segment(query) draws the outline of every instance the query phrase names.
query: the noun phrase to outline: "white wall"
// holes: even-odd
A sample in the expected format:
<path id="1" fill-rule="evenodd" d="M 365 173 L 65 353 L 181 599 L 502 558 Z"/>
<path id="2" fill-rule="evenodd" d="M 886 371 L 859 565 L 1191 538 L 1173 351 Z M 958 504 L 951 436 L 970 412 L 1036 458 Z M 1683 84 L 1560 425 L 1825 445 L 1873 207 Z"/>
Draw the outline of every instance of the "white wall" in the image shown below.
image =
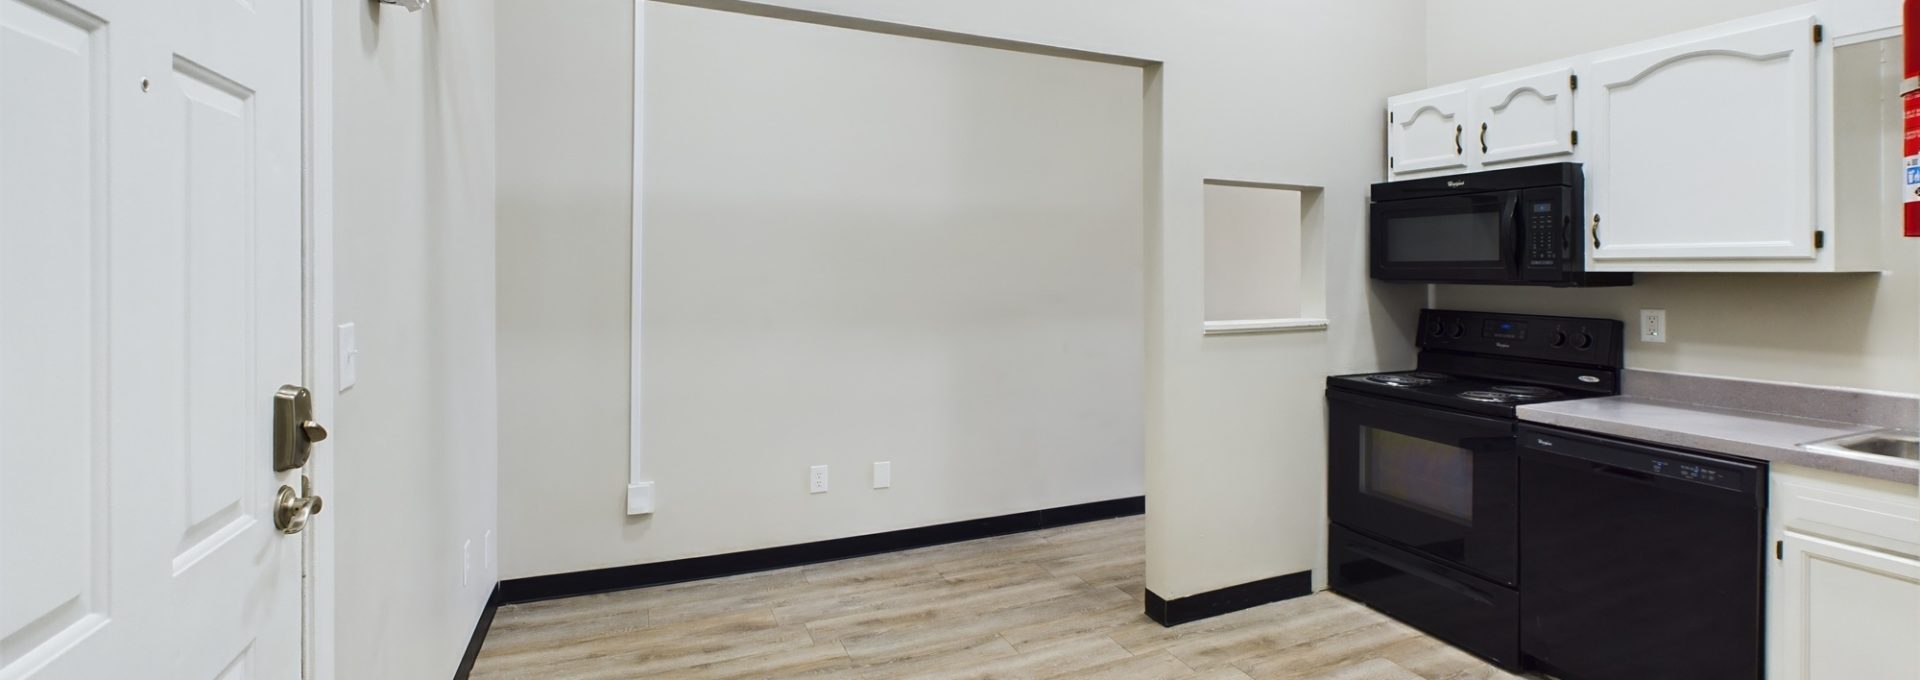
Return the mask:
<path id="1" fill-rule="evenodd" d="M 659 508 L 634 556 L 606 562 L 651 561 L 818 540 L 1142 494 L 1143 210 L 1141 69 L 856 31 L 682 6 L 649 9 L 645 309 L 646 474 L 657 484 Z M 554 503 L 578 503 L 584 512 L 607 507 L 606 493 L 560 500 L 510 487 L 505 515 L 511 574 L 568 570 L 568 537 L 538 525 Z M 516 311 L 541 307 L 552 290 L 512 264 L 500 287 L 509 335 L 522 332 Z M 510 209 L 509 238 L 538 240 L 553 222 Z M 571 474 L 564 466 L 512 461 L 510 478 L 531 480 Z M 510 413 L 541 413 L 550 391 L 508 391 Z M 831 466 L 832 492 L 808 494 L 805 475 L 815 463 Z M 893 488 L 871 490 L 869 472 L 874 461 L 892 462 Z"/>
<path id="2" fill-rule="evenodd" d="M 1887 221 L 1867 228 L 1865 236 L 1878 239 L 1889 268 L 1888 274 L 1809 275 L 1641 274 L 1630 288 L 1570 290 L 1461 286 L 1436 286 L 1438 305 L 1451 308 L 1597 316 L 1632 321 L 1640 308 L 1668 310 L 1669 343 L 1642 343 L 1631 328 L 1625 357 L 1629 367 L 1920 393 L 1920 241 L 1898 237 L 1897 213 L 1886 212 Z M 1722 0 L 1678 3 L 1643 0 L 1603 3 L 1543 2 L 1524 0 L 1436 0 L 1429 5 L 1428 45 L 1429 85 L 1436 85 L 1658 36 L 1801 3 L 1778 0 Z M 1839 106 L 1892 107 L 1892 85 L 1882 88 L 1889 100 L 1849 99 Z M 1865 63 L 1871 69 L 1877 45 L 1841 47 L 1849 51 L 1868 50 Z M 1892 78 L 1898 78 L 1898 45 L 1892 49 Z M 1526 30 L 1551 25 L 1552 31 Z M 1883 142 L 1895 147 L 1897 136 Z"/>
<path id="3" fill-rule="evenodd" d="M 320 489 L 327 506 L 319 521 L 337 523 L 337 674 L 338 678 L 450 678 L 498 572 L 486 552 L 486 534 L 496 528 L 497 478 L 494 280 L 494 12 L 489 0 L 438 1 L 421 14 L 362 0 L 336 0 L 335 14 L 337 312 L 340 320 L 357 322 L 360 350 L 359 384 L 337 401 L 335 489 Z M 473 574 L 462 586 L 462 547 L 472 541 Z"/>
<path id="4" fill-rule="evenodd" d="M 809 11 L 1165 62 L 1149 94 L 1164 105 L 1146 154 L 1160 161 L 1160 174 L 1150 178 L 1145 389 L 1149 588 L 1170 598 L 1313 568 L 1323 555 L 1323 376 L 1407 362 L 1412 315 L 1425 291 L 1369 285 L 1363 266 L 1366 185 L 1378 179 L 1380 102 L 1389 94 L 1422 85 L 1423 10 L 1411 0 L 1330 3 L 1254 1 L 1194 3 L 1171 0 L 948 0 L 908 3 L 873 0 L 786 0 L 757 8 L 774 12 Z M 501 259 L 502 291 L 528 286 L 543 304 L 503 306 L 503 516 L 515 524 L 505 541 L 509 577 L 645 561 L 686 551 L 657 539 L 690 531 L 668 525 L 670 504 L 734 483 L 722 478 L 664 479 L 656 474 L 662 512 L 646 520 L 621 515 L 626 470 L 624 317 L 627 309 L 624 219 L 629 88 L 625 27 L 631 6 L 615 0 L 557 0 L 538 3 L 501 2 L 503 169 Z M 1327 187 L 1322 206 L 1327 236 L 1329 332 L 1203 338 L 1203 178 Z M 953 520 L 996 510 L 965 505 L 975 492 L 953 487 Z M 699 454 L 649 446 L 646 466 L 673 471 L 673 457 Z M 770 521 L 757 507 L 700 521 L 746 523 Z M 766 474 L 801 485 L 799 470 L 739 471 L 741 478 Z M 854 531 L 865 525 L 845 524 L 811 531 Z M 727 411 L 708 409 L 700 417 L 726 419 Z"/>

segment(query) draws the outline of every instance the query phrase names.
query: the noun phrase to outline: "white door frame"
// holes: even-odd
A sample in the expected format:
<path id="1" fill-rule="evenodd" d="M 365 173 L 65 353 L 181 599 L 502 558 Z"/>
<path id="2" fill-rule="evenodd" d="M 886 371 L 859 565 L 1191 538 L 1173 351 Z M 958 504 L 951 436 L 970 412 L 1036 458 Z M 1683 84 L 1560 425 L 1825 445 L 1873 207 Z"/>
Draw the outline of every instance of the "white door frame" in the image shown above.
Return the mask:
<path id="1" fill-rule="evenodd" d="M 335 367 L 334 175 L 333 46 L 335 3 L 331 0 L 304 0 L 302 40 L 303 82 L 303 189 L 303 379 L 313 395 L 316 419 L 331 428 L 335 425 L 336 372 Z M 328 515 L 320 515 L 302 535 L 302 676 L 307 680 L 333 680 L 335 676 L 335 524 Z M 319 494 L 330 498 L 336 494 L 335 447 L 331 441 L 318 444 L 307 469 Z"/>

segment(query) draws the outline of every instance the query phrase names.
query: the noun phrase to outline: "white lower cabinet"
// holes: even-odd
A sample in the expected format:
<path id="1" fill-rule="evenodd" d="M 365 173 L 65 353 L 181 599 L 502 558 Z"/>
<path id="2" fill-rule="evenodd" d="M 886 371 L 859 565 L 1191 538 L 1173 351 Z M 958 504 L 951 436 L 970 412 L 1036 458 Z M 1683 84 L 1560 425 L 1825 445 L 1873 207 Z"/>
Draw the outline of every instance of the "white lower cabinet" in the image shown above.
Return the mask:
<path id="1" fill-rule="evenodd" d="M 1773 591 L 1784 600 L 1779 609 L 1784 616 L 1774 622 L 1771 678 L 1817 680 L 1911 680 L 1920 676 L 1912 653 L 1920 637 L 1920 560 L 1790 531 L 1784 534 L 1779 587 Z"/>
<path id="2" fill-rule="evenodd" d="M 1911 487 L 1792 468 L 1775 468 L 1771 535 L 1777 541 L 1768 580 L 1768 677 L 1772 680 L 1914 680 L 1920 676 L 1914 653 L 1920 642 L 1920 508 Z"/>

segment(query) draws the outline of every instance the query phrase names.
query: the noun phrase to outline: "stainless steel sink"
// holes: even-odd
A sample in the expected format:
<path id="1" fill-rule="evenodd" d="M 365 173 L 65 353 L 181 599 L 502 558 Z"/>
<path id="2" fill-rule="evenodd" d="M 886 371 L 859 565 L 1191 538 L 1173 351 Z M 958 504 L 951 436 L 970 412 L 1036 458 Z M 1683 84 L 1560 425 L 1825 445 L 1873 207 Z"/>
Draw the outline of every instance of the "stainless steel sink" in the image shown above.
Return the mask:
<path id="1" fill-rule="evenodd" d="M 1807 449 L 1824 452 L 1863 455 L 1892 458 L 1910 461 L 1920 461 L 1920 433 L 1891 429 L 1864 433 L 1810 443 L 1803 445 Z"/>

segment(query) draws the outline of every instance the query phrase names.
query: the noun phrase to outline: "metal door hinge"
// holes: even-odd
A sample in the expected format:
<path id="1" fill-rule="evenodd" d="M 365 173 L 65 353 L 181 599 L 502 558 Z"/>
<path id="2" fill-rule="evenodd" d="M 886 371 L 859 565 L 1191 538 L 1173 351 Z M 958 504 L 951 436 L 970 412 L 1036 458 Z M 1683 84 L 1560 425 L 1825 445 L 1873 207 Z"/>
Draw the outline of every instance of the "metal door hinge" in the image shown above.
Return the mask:
<path id="1" fill-rule="evenodd" d="M 1571 74 L 1569 77 L 1569 86 L 1570 90 L 1577 90 L 1579 86 L 1579 80 L 1577 74 Z"/>
<path id="2" fill-rule="evenodd" d="M 1813 42 L 1817 44 L 1823 42 L 1824 38 L 1824 27 L 1820 24 L 1815 24 L 1812 28 L 1812 34 Z"/>
<path id="3" fill-rule="evenodd" d="M 1579 135 L 1577 130 L 1572 130 L 1570 136 L 1571 144 L 1577 146 L 1579 143 Z"/>
<path id="4" fill-rule="evenodd" d="M 1813 237 L 1814 249 L 1821 249 L 1825 247 L 1825 234 L 1824 230 L 1815 230 Z"/>
<path id="5" fill-rule="evenodd" d="M 1783 541 L 1776 541 L 1776 548 L 1775 552 L 1777 560 L 1784 560 L 1784 546 Z"/>

